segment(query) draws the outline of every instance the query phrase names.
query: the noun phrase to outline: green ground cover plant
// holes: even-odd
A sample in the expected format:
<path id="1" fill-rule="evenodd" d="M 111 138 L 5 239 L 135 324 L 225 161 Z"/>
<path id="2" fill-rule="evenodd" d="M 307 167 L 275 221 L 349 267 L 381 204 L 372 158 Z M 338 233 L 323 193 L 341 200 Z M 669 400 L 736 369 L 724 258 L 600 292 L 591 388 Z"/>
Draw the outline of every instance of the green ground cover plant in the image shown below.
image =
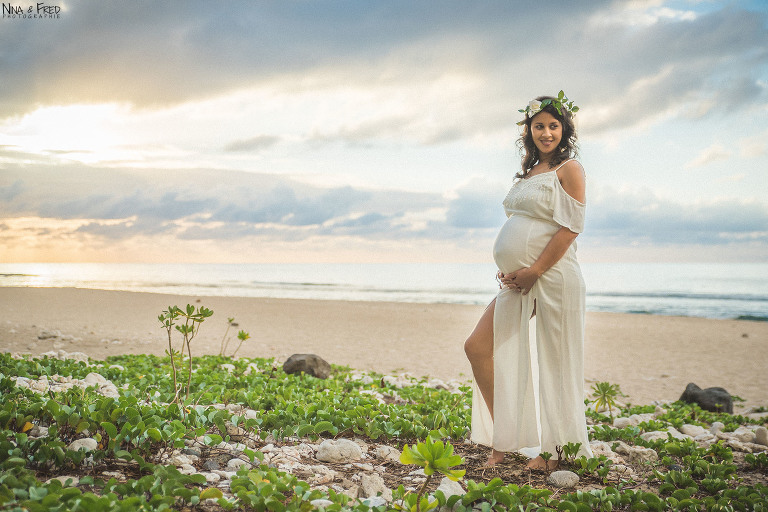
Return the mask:
<path id="1" fill-rule="evenodd" d="M 590 439 L 650 448 L 658 453 L 658 461 L 634 465 L 634 477 L 616 476 L 614 464 L 604 456 L 576 457 L 579 445 L 560 446 L 563 468 L 576 472 L 587 486 L 569 492 L 531 483 L 531 473 L 522 470 L 513 477 L 497 478 L 471 466 L 464 443 L 470 433 L 471 391 L 466 385 L 455 392 L 425 387 L 426 379 L 398 388 L 376 373 L 361 381 L 349 368 L 334 366 L 330 378 L 323 380 L 305 375 L 287 375 L 270 359 L 235 359 L 221 355 L 191 357 L 190 344 L 209 310 L 189 306 L 183 310 L 172 306 L 161 315 L 163 327 L 182 336 L 184 356 L 169 345 L 167 356 L 125 355 L 87 363 L 69 360 L 20 358 L 0 353 L 0 510 L 56 511 L 211 510 L 305 511 L 313 509 L 312 500 L 325 499 L 325 511 L 426 510 L 446 506 L 456 511 L 483 510 L 768 510 L 768 456 L 764 453 L 738 453 L 721 441 L 703 449 L 693 441 L 672 439 L 643 441 L 642 433 L 690 424 L 707 426 L 718 420 L 732 431 L 744 424 L 761 424 L 760 420 L 704 411 L 694 405 L 674 402 L 653 420 L 621 429 L 611 427 L 611 416 L 654 412 L 655 406 L 609 407 L 609 417 L 590 411 Z M 461 482 L 466 493 L 449 497 L 434 491 L 431 477 L 414 492 L 401 485 L 393 489 L 393 501 L 375 507 L 330 489 L 319 490 L 297 476 L 266 464 L 259 447 L 268 442 L 296 443 L 351 436 L 403 447 L 401 463 L 423 466 L 426 477 L 446 475 Z M 209 485 L 201 474 L 182 474 L 166 457 L 195 438 L 212 451 L 220 442 L 231 442 L 243 434 L 257 446 L 243 451 L 251 466 L 239 469 L 227 492 Z M 57 383 L 65 376 L 81 380 L 96 372 L 116 385 L 118 397 L 99 395 L 98 386 L 39 392 L 17 385 L 18 377 Z M 70 443 L 88 436 L 99 443 L 94 451 L 72 451 Z M 70 474 L 80 477 L 76 485 L 50 478 Z M 115 468 L 125 473 L 125 480 L 103 475 Z M 611 385 L 601 387 L 607 405 Z M 46 427 L 45 435 L 32 433 Z"/>

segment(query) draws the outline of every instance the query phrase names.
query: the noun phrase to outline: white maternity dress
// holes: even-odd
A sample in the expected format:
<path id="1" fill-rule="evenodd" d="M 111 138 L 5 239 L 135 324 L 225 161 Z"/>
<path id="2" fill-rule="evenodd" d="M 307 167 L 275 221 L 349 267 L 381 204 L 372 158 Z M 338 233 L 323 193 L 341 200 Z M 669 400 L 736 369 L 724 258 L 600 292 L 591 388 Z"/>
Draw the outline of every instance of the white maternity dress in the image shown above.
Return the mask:
<path id="1" fill-rule="evenodd" d="M 494 341 L 494 419 L 478 389 L 474 384 L 471 440 L 503 452 L 521 451 L 530 458 L 544 451 L 556 455 L 556 447 L 570 442 L 581 443 L 580 455 L 592 456 L 587 435 L 583 385 L 583 347 L 584 343 L 585 289 L 574 242 L 560 260 L 540 277 L 526 296 L 505 286 L 497 295 L 493 323 Z M 585 205 L 572 197 L 563 189 L 557 174 L 558 168 L 515 182 L 503 203 L 508 219 L 499 233 L 494 246 L 494 259 L 499 269 L 505 274 L 532 265 L 561 226 L 579 234 L 583 230 Z"/>

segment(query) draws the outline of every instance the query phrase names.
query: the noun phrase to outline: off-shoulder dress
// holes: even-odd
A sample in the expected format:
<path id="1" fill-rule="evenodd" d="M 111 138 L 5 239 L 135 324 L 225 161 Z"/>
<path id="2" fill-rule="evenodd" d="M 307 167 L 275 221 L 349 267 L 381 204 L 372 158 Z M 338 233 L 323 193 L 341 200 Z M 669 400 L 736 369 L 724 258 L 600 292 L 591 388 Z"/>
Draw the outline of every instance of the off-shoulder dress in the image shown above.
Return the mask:
<path id="1" fill-rule="evenodd" d="M 561 259 L 541 276 L 526 296 L 505 286 L 497 295 L 494 316 L 494 415 L 493 419 L 476 385 L 473 394 L 472 419 L 472 440 L 504 452 L 520 451 L 531 458 L 544 450 L 554 455 L 557 447 L 569 442 L 581 443 L 580 455 L 592 456 L 586 431 L 583 373 L 585 286 L 576 256 L 575 241 Z M 496 264 L 506 274 L 532 265 L 556 232 L 563 227 L 580 234 L 584 225 L 585 204 L 571 197 L 562 187 L 557 172 L 565 163 L 555 169 L 518 180 L 502 202 L 508 218 L 498 234 L 493 251 Z"/>

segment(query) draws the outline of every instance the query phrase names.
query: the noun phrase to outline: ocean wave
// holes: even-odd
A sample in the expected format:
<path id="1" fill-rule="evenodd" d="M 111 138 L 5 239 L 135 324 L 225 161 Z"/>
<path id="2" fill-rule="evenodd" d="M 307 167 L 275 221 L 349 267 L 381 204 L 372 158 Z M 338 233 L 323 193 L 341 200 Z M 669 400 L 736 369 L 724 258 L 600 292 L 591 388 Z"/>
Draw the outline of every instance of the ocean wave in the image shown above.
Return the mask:
<path id="1" fill-rule="evenodd" d="M 621 292 L 617 291 L 613 292 L 588 292 L 586 296 L 593 297 L 628 298 L 675 299 L 710 300 L 729 301 L 745 301 L 768 302 L 768 295 L 738 293 L 740 294 L 704 293 L 676 292 Z"/>

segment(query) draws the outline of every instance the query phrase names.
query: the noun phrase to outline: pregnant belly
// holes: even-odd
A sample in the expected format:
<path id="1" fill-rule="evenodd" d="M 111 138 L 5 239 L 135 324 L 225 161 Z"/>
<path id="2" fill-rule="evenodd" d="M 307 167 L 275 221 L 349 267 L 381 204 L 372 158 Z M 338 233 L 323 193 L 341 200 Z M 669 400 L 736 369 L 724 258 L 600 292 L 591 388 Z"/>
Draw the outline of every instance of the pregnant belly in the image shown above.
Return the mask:
<path id="1" fill-rule="evenodd" d="M 530 265 L 534 263 L 558 228 L 546 222 L 528 217 L 512 215 L 505 223 L 497 236 L 493 250 L 494 259 L 498 268 L 505 273 L 511 272 Z"/>

